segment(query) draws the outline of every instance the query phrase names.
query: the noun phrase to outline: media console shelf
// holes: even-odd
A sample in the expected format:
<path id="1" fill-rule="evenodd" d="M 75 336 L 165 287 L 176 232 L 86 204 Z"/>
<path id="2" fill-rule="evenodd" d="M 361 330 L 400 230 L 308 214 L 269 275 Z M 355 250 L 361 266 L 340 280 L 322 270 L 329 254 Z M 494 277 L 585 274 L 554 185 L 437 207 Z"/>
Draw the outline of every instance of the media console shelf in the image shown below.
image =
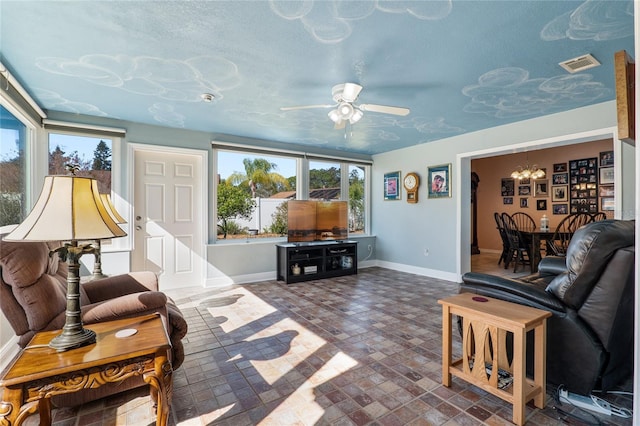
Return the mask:
<path id="1" fill-rule="evenodd" d="M 357 273 L 357 241 L 343 240 L 345 241 L 326 241 L 291 243 L 276 244 L 277 254 L 277 280 L 284 280 L 287 284 L 318 279 L 347 275 Z"/>

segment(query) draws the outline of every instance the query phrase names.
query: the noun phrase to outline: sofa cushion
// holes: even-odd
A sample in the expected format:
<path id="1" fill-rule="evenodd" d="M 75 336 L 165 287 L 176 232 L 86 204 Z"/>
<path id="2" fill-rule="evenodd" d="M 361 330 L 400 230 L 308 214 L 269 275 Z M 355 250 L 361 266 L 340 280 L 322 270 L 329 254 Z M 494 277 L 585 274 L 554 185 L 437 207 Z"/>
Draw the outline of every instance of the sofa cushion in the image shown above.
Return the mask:
<path id="1" fill-rule="evenodd" d="M 587 224 L 576 231 L 572 238 L 567 251 L 566 262 L 567 269 L 565 273 L 559 275 L 551 281 L 547 289 L 567 305 L 578 310 L 587 296 L 591 292 L 601 275 L 609 260 L 618 249 L 634 245 L 635 235 L 635 221 L 611 220 L 606 220 Z"/>

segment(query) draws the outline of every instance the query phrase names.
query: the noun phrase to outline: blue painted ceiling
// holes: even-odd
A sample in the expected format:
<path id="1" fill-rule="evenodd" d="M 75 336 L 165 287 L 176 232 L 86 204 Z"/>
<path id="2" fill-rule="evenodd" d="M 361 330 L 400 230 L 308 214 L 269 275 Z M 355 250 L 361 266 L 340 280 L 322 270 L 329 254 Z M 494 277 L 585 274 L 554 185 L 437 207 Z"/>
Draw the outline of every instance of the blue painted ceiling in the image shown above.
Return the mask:
<path id="1" fill-rule="evenodd" d="M 64 111 L 158 125 L 315 146 L 368 154 L 378 153 L 615 99 L 613 60 L 615 51 L 633 52 L 633 1 L 274 1 L 5 1 L 0 1 L 1 61 L 44 110 Z M 282 111 L 280 107 L 333 103 L 331 87 L 348 81 L 364 86 L 357 103 L 390 105 L 410 108 L 410 115 L 400 116 L 369 112 L 349 129 L 336 130 L 327 115 L 331 108 Z M 590 53 L 603 65 L 571 75 L 557 63 Z M 206 92 L 216 97 L 207 104 L 200 96 Z"/>

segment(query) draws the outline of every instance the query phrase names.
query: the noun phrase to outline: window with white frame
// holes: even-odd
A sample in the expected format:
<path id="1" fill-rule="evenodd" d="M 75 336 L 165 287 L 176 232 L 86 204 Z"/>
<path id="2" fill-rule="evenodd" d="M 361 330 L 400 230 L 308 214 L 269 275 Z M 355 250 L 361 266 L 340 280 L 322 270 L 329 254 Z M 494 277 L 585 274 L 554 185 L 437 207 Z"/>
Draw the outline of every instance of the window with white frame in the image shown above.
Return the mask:
<path id="1" fill-rule="evenodd" d="M 0 226 L 21 223 L 28 213 L 27 196 L 27 165 L 26 152 L 28 127 L 6 108 L 0 104 Z"/>
<path id="2" fill-rule="evenodd" d="M 112 186 L 112 159 L 113 139 L 106 137 L 88 136 L 49 132 L 49 175 L 66 175 L 70 174 L 68 167 L 74 165 L 79 168 L 75 175 L 95 178 L 98 182 L 99 192 L 110 194 Z"/>
<path id="3" fill-rule="evenodd" d="M 251 237 L 278 237 L 287 234 L 287 201 L 296 198 L 296 179 L 297 159 L 292 157 L 272 155 L 256 154 L 245 152 L 219 150 L 217 156 L 217 239 L 233 239 Z"/>
<path id="4" fill-rule="evenodd" d="M 216 189 L 216 223 L 218 228 L 217 240 L 227 240 L 272 237 L 283 237 L 287 235 L 287 201 L 294 199 L 341 200 L 349 202 L 349 233 L 366 234 L 367 225 L 366 180 L 371 166 L 365 162 L 359 163 L 338 159 L 307 159 L 304 154 L 271 152 L 260 150 L 223 148 L 214 143 L 217 170 Z"/>

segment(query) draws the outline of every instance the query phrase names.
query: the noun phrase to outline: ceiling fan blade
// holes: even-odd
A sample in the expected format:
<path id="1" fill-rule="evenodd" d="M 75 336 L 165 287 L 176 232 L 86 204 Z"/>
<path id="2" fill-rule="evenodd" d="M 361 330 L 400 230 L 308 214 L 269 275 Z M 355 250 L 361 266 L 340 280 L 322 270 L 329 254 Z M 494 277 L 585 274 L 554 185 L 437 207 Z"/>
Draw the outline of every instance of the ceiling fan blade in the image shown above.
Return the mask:
<path id="1" fill-rule="evenodd" d="M 347 120 L 340 120 L 336 122 L 334 128 L 335 129 L 337 130 L 345 128 Z"/>
<path id="2" fill-rule="evenodd" d="M 410 113 L 410 109 L 408 108 L 390 106 L 370 104 L 362 104 L 358 106 L 361 110 L 366 111 L 376 112 L 396 115 L 405 116 Z"/>
<path id="3" fill-rule="evenodd" d="M 337 106 L 333 104 L 320 104 L 318 105 L 310 105 L 302 106 L 282 107 L 279 109 L 282 111 L 298 110 L 302 109 L 323 108 L 331 108 Z"/>
<path id="4" fill-rule="evenodd" d="M 345 83 L 342 93 L 342 99 L 346 102 L 354 102 L 357 98 L 363 87 L 354 83 Z"/>

